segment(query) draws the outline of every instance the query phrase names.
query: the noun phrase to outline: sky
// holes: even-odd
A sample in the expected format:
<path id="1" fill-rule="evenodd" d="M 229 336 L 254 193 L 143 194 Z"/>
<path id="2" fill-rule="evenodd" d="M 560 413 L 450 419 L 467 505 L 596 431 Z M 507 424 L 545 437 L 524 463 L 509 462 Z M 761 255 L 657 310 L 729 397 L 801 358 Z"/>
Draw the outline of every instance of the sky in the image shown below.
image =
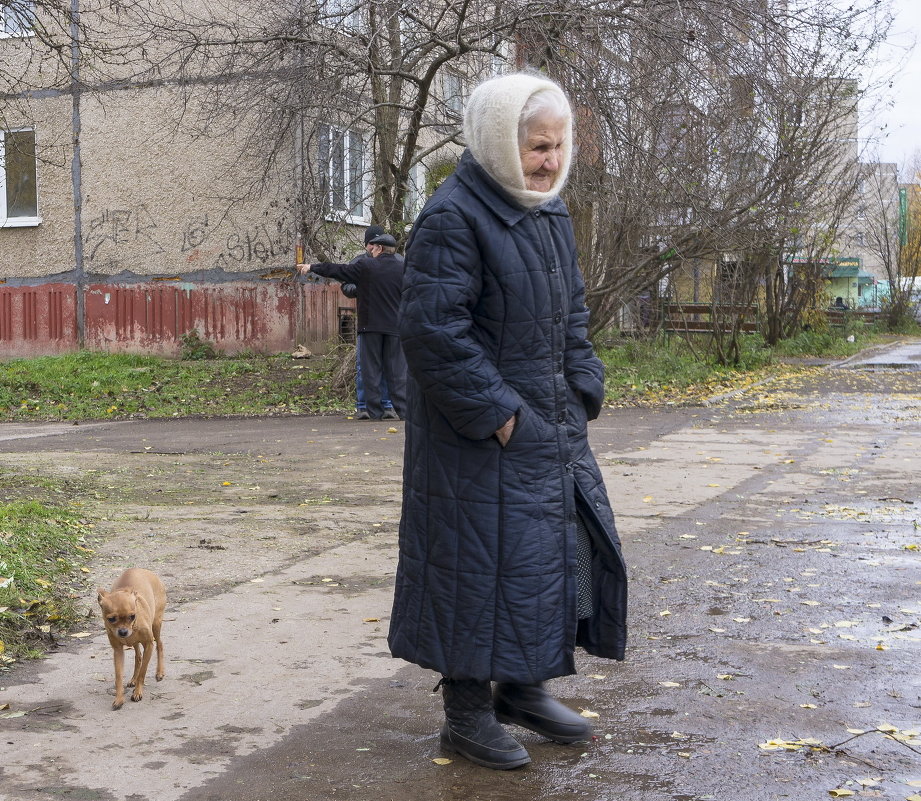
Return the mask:
<path id="1" fill-rule="evenodd" d="M 879 160 L 901 165 L 911 158 L 916 150 L 921 151 L 921 0 L 891 0 L 896 16 L 888 47 L 883 50 L 883 57 L 890 67 L 901 58 L 908 58 L 895 78 L 893 88 L 889 92 L 889 104 L 881 104 L 872 121 L 867 119 L 870 115 L 861 108 L 863 135 L 868 138 L 885 134 L 879 142 Z M 882 132 L 877 130 L 882 124 L 886 126 Z"/>

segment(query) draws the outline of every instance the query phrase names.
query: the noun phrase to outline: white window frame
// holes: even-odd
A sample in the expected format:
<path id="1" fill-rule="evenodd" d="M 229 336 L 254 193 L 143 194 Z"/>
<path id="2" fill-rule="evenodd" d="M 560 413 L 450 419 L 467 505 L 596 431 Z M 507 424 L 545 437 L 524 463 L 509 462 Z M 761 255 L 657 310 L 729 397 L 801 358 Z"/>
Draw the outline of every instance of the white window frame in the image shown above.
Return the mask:
<path id="1" fill-rule="evenodd" d="M 405 216 L 411 224 L 422 210 L 427 200 L 426 187 L 427 171 L 423 162 L 418 162 L 410 168 L 407 185 L 407 192 L 405 200 Z"/>
<path id="2" fill-rule="evenodd" d="M 34 0 L 20 0 L 24 12 L 28 15 L 28 19 L 23 19 L 23 15 L 13 15 L 10 11 L 0 8 L 0 39 L 4 38 L 23 37 L 34 36 L 34 31 L 30 29 L 23 29 L 21 22 L 32 23 L 35 18 L 35 7 Z M 14 30 L 8 30 L 8 26 L 14 24 L 17 26 Z"/>
<path id="3" fill-rule="evenodd" d="M 327 209 L 325 217 L 329 220 L 337 220 L 355 224 L 370 224 L 370 210 L 368 202 L 368 173 L 370 145 L 370 139 L 360 131 L 353 128 L 342 128 L 322 122 L 318 129 L 318 137 L 319 169 L 325 171 L 326 193 L 325 204 Z M 338 142 L 342 149 L 343 192 L 351 192 L 345 199 L 346 208 L 334 204 L 334 173 L 333 142 Z M 361 162 L 354 166 L 351 147 L 353 135 L 362 142 Z M 322 152 L 319 152 L 319 144 L 322 139 L 322 128 L 327 130 L 329 150 L 324 163 Z M 349 179 L 352 171 L 357 168 L 357 198 L 351 195 L 352 185 Z M 359 214 L 353 213 L 357 205 Z"/>
<path id="4" fill-rule="evenodd" d="M 459 72 L 449 68 L 445 68 L 442 78 L 443 98 L 444 106 L 449 113 L 462 118 L 464 111 L 464 106 L 466 99 L 464 76 Z"/>
<path id="5" fill-rule="evenodd" d="M 36 182 L 36 216 L 7 217 L 7 205 L 5 155 L 5 138 L 7 133 L 15 133 L 23 131 L 30 131 L 35 135 L 35 129 L 31 127 L 22 127 L 20 128 L 13 128 L 6 131 L 0 130 L 0 228 L 23 227 L 33 227 L 41 224 L 42 219 L 38 212 L 38 170 L 37 157 L 35 162 Z"/>

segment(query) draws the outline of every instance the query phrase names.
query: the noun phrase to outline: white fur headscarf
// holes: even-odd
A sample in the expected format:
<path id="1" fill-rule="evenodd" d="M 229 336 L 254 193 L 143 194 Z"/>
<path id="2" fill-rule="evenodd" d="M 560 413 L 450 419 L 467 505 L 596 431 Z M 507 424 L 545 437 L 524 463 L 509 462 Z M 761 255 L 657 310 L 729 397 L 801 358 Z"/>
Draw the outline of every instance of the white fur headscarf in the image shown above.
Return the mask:
<path id="1" fill-rule="evenodd" d="M 517 73 L 490 79 L 478 85 L 471 94 L 466 107 L 464 121 L 464 133 L 467 145 L 476 160 L 518 204 L 526 208 L 535 207 L 559 195 L 566 181 L 572 157 L 573 139 L 572 113 L 567 99 L 561 88 L 551 80 L 535 74 Z M 566 110 L 566 131 L 560 170 L 549 192 L 539 192 L 526 189 L 519 149 L 519 121 L 523 109 L 530 98 L 538 92 L 549 92 L 558 95 L 559 106 Z"/>

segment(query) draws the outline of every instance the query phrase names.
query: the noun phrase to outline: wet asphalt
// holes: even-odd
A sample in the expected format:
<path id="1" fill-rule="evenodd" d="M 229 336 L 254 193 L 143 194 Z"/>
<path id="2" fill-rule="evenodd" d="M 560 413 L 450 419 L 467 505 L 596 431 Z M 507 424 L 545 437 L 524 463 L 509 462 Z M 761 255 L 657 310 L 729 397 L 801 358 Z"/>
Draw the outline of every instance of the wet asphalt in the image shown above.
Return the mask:
<path id="1" fill-rule="evenodd" d="M 921 343 L 909 342 L 788 379 L 771 381 L 701 407 L 607 410 L 589 431 L 617 516 L 631 581 L 630 648 L 623 664 L 579 655 L 579 673 L 548 685 L 563 701 L 591 716 L 596 732 L 592 742 L 564 747 L 515 729 L 533 757 L 531 766 L 505 773 L 490 772 L 439 751 L 440 699 L 431 692 L 438 676 L 388 657 L 385 638 L 395 554 L 398 496 L 389 490 L 376 500 L 377 528 L 303 558 L 232 581 L 203 597 L 174 602 L 165 632 L 169 675 L 140 703 L 110 712 L 104 637 L 69 641 L 43 662 L 0 674 L 0 704 L 28 714 L 0 719 L 0 800 L 90 799 L 126 801 L 382 801 L 392 799 L 756 801 L 840 797 L 907 799 L 921 792 L 921 376 Z M 142 448 L 220 454 L 272 452 L 292 472 L 303 462 L 307 439 L 331 455 L 377 452 L 384 456 L 365 469 L 365 486 L 342 488 L 341 497 L 394 483 L 402 437 L 340 418 L 105 423 L 82 426 L 0 426 L 0 466 L 49 455 L 66 466 L 69 454 L 98 453 L 101 460 L 116 460 Z M 339 519 L 327 509 L 323 524 L 334 529 Z"/>

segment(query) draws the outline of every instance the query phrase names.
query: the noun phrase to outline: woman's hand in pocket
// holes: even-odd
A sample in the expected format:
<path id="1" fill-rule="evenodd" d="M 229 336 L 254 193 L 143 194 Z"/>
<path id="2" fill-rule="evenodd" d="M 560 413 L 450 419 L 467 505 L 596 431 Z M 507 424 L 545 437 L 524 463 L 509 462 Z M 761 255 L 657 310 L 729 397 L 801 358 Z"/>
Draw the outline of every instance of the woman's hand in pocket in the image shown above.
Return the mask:
<path id="1" fill-rule="evenodd" d="M 502 427 L 495 432 L 496 437 L 502 447 L 505 447 L 509 440 L 513 432 L 517 418 L 513 415 Z"/>

